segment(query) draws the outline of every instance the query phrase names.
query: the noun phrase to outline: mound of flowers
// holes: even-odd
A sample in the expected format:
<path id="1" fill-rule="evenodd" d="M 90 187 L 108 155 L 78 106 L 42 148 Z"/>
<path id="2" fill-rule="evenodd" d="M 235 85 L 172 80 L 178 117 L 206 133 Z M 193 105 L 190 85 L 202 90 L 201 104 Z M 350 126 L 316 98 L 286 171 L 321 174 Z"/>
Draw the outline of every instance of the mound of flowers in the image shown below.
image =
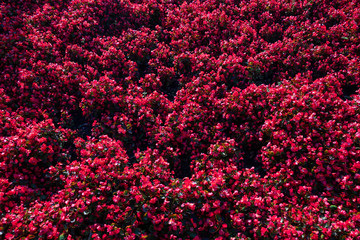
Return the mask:
<path id="1" fill-rule="evenodd" d="M 287 0 L 207 0 L 203 1 L 169 0 L 22 0 L 16 1 L 4 0 L 0 5 L 0 239 L 218 239 L 360 239 L 360 6 L 356 0 L 309 1 Z"/>

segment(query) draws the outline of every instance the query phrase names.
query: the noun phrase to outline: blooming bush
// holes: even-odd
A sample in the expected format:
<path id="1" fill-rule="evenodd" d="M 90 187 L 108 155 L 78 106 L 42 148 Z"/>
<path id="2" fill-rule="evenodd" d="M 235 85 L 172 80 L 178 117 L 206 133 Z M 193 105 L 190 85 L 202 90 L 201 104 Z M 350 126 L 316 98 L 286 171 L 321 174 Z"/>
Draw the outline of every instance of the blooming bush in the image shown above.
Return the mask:
<path id="1" fill-rule="evenodd" d="M 286 1 L 262 0 L 208 0 L 202 1 L 168 0 L 60 0 L 19 0 L 0 3 L 0 217 L 0 239 L 299 239 L 360 239 L 360 37 L 360 10 L 358 2 L 353 0 Z"/>

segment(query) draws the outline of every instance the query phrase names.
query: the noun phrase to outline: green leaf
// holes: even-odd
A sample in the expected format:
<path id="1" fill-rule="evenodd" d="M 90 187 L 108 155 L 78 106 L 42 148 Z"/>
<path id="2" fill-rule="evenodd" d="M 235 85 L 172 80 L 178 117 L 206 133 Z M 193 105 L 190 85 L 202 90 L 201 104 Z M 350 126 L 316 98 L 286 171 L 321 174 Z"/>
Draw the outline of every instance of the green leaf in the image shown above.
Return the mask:
<path id="1" fill-rule="evenodd" d="M 192 239 L 196 237 L 198 235 L 194 232 L 190 232 L 189 234 L 188 232 L 189 237 L 193 238 Z"/>
<path id="2" fill-rule="evenodd" d="M 212 234 L 213 234 L 218 231 L 216 230 L 218 229 L 212 228 L 208 230 L 210 231 L 209 232 Z"/>

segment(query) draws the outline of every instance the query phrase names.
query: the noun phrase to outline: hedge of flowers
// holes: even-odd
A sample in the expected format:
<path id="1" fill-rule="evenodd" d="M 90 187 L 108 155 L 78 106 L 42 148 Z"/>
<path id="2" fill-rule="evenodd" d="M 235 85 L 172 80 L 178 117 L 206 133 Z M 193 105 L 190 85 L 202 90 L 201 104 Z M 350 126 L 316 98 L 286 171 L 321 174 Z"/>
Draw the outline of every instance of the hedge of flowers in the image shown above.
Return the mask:
<path id="1" fill-rule="evenodd" d="M 0 239 L 234 239 L 360 239 L 360 6 L 356 0 L 242 0 L 208 0 L 200 1 L 178 0 L 4 0 L 0 5 Z"/>

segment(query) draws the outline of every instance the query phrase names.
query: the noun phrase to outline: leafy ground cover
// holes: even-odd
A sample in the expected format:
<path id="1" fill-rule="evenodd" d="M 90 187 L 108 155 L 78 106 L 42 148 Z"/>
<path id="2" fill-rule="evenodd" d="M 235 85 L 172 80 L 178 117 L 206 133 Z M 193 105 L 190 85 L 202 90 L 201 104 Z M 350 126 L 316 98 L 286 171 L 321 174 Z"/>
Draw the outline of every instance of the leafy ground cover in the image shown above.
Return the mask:
<path id="1" fill-rule="evenodd" d="M 0 5 L 0 238 L 7 239 L 321 239 L 360 239 L 360 6 L 356 0 L 275 0 L 213 0 L 195 1 L 173 0 L 3 0 Z"/>

